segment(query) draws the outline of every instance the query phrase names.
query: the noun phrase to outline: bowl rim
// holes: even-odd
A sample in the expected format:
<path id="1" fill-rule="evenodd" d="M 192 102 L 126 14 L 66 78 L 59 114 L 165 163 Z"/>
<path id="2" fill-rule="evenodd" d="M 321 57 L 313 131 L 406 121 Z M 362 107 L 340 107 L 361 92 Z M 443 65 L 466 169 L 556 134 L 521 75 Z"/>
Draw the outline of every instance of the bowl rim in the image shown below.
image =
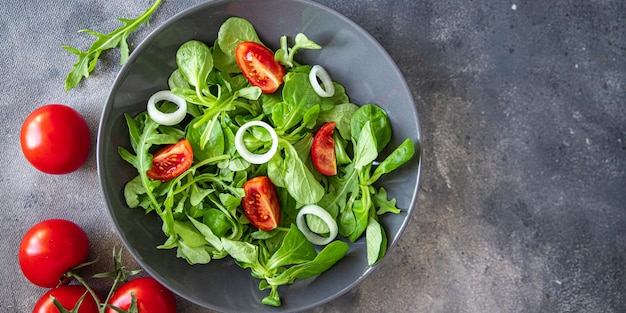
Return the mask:
<path id="1" fill-rule="evenodd" d="M 106 190 L 105 184 L 106 180 L 101 170 L 105 149 L 102 145 L 104 135 L 102 126 L 110 112 L 116 93 L 122 84 L 133 63 L 160 33 L 182 18 L 216 5 L 224 3 L 237 2 L 242 0 L 214 0 L 193 5 L 169 17 L 150 32 L 132 51 L 126 62 L 121 68 L 116 75 L 100 117 L 97 135 L 98 143 L 96 147 L 96 161 L 99 184 L 107 207 L 107 211 L 115 227 L 117 234 L 130 254 L 146 273 L 158 281 L 177 295 L 186 300 L 202 307 L 214 310 L 221 310 L 225 308 L 214 306 L 207 306 L 207 304 L 171 288 L 164 277 L 145 264 L 141 257 L 134 249 L 130 248 L 130 244 L 113 215 L 111 208 L 111 199 Z M 408 91 L 411 104 L 411 114 L 416 123 L 417 132 L 414 139 L 416 145 L 417 169 L 415 183 L 409 205 L 401 214 L 406 215 L 394 236 L 388 243 L 387 252 L 395 246 L 406 229 L 417 206 L 420 187 L 423 158 L 423 146 L 421 126 L 414 97 L 410 88 L 404 76 L 393 59 L 382 45 L 368 32 L 349 18 L 327 6 L 310 0 L 282 0 L 289 2 L 294 2 L 318 8 L 347 24 L 357 33 L 365 38 L 379 50 L 388 63 L 392 65 L 392 69 L 401 79 L 402 89 Z M 357 286 L 377 268 L 383 264 L 390 257 L 386 256 L 377 264 L 369 267 L 355 280 L 336 293 L 331 295 L 323 300 L 291 310 L 280 307 L 272 308 L 282 312 L 294 312 L 311 309 L 315 307 L 329 302 L 340 297 Z"/>

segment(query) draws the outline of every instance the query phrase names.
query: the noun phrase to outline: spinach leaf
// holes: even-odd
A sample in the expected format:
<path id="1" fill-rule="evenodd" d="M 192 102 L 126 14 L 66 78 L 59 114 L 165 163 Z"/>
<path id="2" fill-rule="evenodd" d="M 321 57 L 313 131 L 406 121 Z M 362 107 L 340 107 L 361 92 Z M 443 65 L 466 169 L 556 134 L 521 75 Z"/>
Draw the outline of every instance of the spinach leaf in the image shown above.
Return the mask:
<path id="1" fill-rule="evenodd" d="M 279 139 L 279 147 L 282 147 L 285 155 L 284 164 L 283 182 L 290 195 L 298 202 L 302 204 L 308 204 L 317 203 L 323 197 L 325 192 L 324 188 L 311 172 L 300 158 L 296 149 L 291 144 L 286 141 Z"/>
<path id="2" fill-rule="evenodd" d="M 359 139 L 361 131 L 366 123 L 369 122 L 372 131 L 375 135 L 377 150 L 379 152 L 389 143 L 392 133 L 390 122 L 386 112 L 381 108 L 374 104 L 367 104 L 360 107 L 353 115 L 350 124 L 352 140 Z"/>
<path id="3" fill-rule="evenodd" d="M 368 184 L 372 184 L 379 179 L 381 175 L 389 173 L 410 160 L 413 156 L 415 152 L 415 148 L 412 139 L 408 138 L 399 146 L 387 157 L 378 165 L 371 177 L 368 181 Z"/>
<path id="4" fill-rule="evenodd" d="M 285 107 L 281 110 L 277 112 L 272 111 L 274 121 L 284 121 L 277 126 L 277 133 L 282 134 L 287 133 L 299 124 L 300 124 L 309 108 L 321 102 L 321 97 L 319 97 L 310 84 L 308 74 L 292 72 L 285 76 L 282 94 Z M 273 114 L 283 114 L 283 116 L 276 116 Z"/>
<path id="5" fill-rule="evenodd" d="M 233 259 L 234 259 L 244 268 L 250 268 L 257 269 L 260 265 L 258 260 L 259 252 L 258 247 L 250 243 L 246 242 L 231 240 L 227 238 L 221 238 L 223 247 Z"/>
<path id="6" fill-rule="evenodd" d="M 350 122 L 353 115 L 359 108 L 357 105 L 350 103 L 344 103 L 335 105 L 330 109 L 325 111 L 321 111 L 318 118 L 324 123 L 332 121 L 336 122 L 336 127 L 339 133 L 343 139 L 347 140 L 351 140 L 351 135 Z"/>
<path id="7" fill-rule="evenodd" d="M 196 90 L 201 90 L 205 86 L 210 73 L 213 68 L 213 61 L 211 52 L 208 46 L 203 42 L 195 40 L 185 42 L 177 51 L 176 56 L 176 62 L 181 74 L 192 86 L 196 87 Z"/>
<path id="8" fill-rule="evenodd" d="M 365 231 L 368 224 L 371 206 L 370 194 L 367 192 L 362 194 L 362 198 L 355 201 L 352 207 L 352 211 L 354 215 L 355 221 L 353 232 L 348 235 L 348 239 L 354 243 L 363 233 Z M 360 189 L 368 189 L 362 187 Z"/>
<path id="9" fill-rule="evenodd" d="M 224 53 L 218 44 L 214 44 L 212 51 L 212 54 L 214 62 L 214 67 L 223 73 L 239 73 L 242 71 L 239 67 L 233 54 L 228 54 Z"/>
<path id="10" fill-rule="evenodd" d="M 369 265 L 374 265 L 380 261 L 384 255 L 386 251 L 387 245 L 387 240 L 385 231 L 374 216 L 370 217 L 366 232 L 367 259 Z"/>
<path id="11" fill-rule="evenodd" d="M 177 244 L 178 249 L 177 250 L 177 257 L 186 259 L 189 264 L 206 264 L 210 262 L 212 258 L 211 253 L 208 248 L 203 246 L 197 247 L 192 247 L 183 240 L 179 240 Z"/>
<path id="12" fill-rule="evenodd" d="M 226 55 L 233 56 L 235 55 L 235 51 L 238 44 L 245 41 L 251 41 L 259 43 L 262 43 L 259 38 L 253 25 L 245 19 L 237 17 L 230 17 L 222 24 L 218 32 L 218 37 L 216 43 L 219 47 Z"/>
<path id="13" fill-rule="evenodd" d="M 284 238 L 280 247 L 270 258 L 266 263 L 266 267 L 270 270 L 279 268 L 279 267 L 291 264 L 297 264 L 309 261 L 315 258 L 316 254 L 315 248 L 312 245 L 294 224 L 292 224 L 289 230 Z"/>
<path id="14" fill-rule="evenodd" d="M 228 215 L 224 212 L 218 209 L 210 208 L 205 213 L 202 220 L 204 224 L 208 226 L 214 234 L 218 237 L 224 237 L 229 230 L 233 229 L 234 225 L 233 226 L 234 221 L 231 221 L 230 215 Z"/>
<path id="15" fill-rule="evenodd" d="M 357 171 L 362 169 L 363 167 L 370 166 L 375 159 L 378 155 L 376 145 L 375 136 L 370 126 L 370 121 L 366 121 L 360 133 L 360 136 L 356 138 L 355 151 L 354 166 Z M 353 141 L 355 139 L 353 136 Z"/>
<path id="16" fill-rule="evenodd" d="M 187 132 L 186 136 L 192 148 L 195 158 L 199 160 L 203 160 L 224 154 L 225 150 L 225 138 L 221 123 L 219 119 L 220 115 L 216 115 L 206 123 L 196 123 L 204 117 L 202 116 L 198 116 L 191 121 L 189 125 L 199 125 L 196 127 L 188 126 L 186 130 Z"/>
<path id="17" fill-rule="evenodd" d="M 271 277 L 266 279 L 270 285 L 279 285 L 292 284 L 297 279 L 306 279 L 320 274 L 326 271 L 344 257 L 349 250 L 349 245 L 343 241 L 335 240 L 322 249 L 313 260 L 290 267 L 275 277 Z"/>
<path id="18" fill-rule="evenodd" d="M 215 235 L 209 226 L 205 224 L 200 222 L 189 216 L 186 217 L 191 221 L 193 225 L 204 238 L 208 243 L 218 250 L 222 250 L 223 246 L 221 241 L 219 237 Z"/>

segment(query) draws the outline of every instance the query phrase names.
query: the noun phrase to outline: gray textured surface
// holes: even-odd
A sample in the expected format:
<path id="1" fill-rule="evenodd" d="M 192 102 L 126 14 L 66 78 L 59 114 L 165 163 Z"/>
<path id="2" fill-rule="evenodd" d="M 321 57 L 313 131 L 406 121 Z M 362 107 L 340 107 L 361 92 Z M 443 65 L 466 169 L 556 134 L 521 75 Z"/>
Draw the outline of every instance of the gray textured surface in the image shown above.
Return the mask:
<path id="1" fill-rule="evenodd" d="M 336 1 L 319 1 L 347 16 L 377 38 L 399 65 L 413 91 L 422 122 L 424 157 L 422 188 L 416 212 L 403 237 L 384 263 L 355 290 L 311 312 L 626 312 L 626 57 L 626 4 L 622 1 L 412 1 Z M 18 270 L 16 252 L 21 235 L 35 222 L 52 217 L 71 218 L 85 229 L 92 242 L 91 257 L 103 259 L 99 269 L 107 269 L 111 249 L 121 245 L 106 212 L 97 179 L 94 144 L 88 163 L 75 173 L 58 177 L 39 173 L 24 160 L 19 147 L 19 129 L 27 113 L 46 103 L 59 102 L 73 106 L 86 118 L 95 140 L 100 112 L 119 67 L 117 52 L 105 53 L 94 74 L 74 91 L 63 92 L 63 81 L 75 58 L 59 48 L 63 43 L 85 49 L 92 38 L 75 32 L 86 27 L 105 32 L 120 26 L 115 17 L 137 17 L 151 1 L 95 0 L 25 1 L 9 0 L 0 12 L 0 116 L 2 152 L 0 171 L 1 235 L 0 266 L 6 277 L 0 281 L 0 312 L 28 312 L 44 290 L 28 283 Z M 201 1 L 164 1 L 148 26 L 131 37 L 130 42 L 136 45 L 153 29 L 178 12 Z M 179 312 L 208 312 L 181 300 Z"/>

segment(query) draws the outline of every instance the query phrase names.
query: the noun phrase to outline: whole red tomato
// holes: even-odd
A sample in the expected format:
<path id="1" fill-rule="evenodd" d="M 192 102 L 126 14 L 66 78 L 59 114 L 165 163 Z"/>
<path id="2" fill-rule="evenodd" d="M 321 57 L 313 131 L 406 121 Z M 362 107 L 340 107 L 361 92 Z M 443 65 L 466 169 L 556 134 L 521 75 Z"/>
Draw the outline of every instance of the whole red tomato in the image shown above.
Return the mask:
<path id="1" fill-rule="evenodd" d="M 74 309 L 80 299 L 84 295 L 83 299 L 77 313 L 98 313 L 99 309 L 98 304 L 93 297 L 83 285 L 64 285 L 48 290 L 39 300 L 35 305 L 33 309 L 33 313 L 58 313 L 59 311 L 53 302 L 55 298 L 65 309 L 70 310 Z M 101 299 L 100 295 L 96 294 L 97 297 Z"/>
<path id="2" fill-rule="evenodd" d="M 153 278 L 149 277 L 141 277 L 129 281 L 117 288 L 108 303 L 123 310 L 129 310 L 132 300 L 131 293 L 135 297 L 139 313 L 176 313 L 176 300 L 173 293 Z M 109 307 L 105 313 L 117 313 L 117 311 Z"/>
<path id="3" fill-rule="evenodd" d="M 90 135 L 87 123 L 79 113 L 70 107 L 60 104 L 49 104 L 36 109 L 27 117 L 22 126 L 20 136 L 22 151 L 28 161 L 37 169 L 47 174 L 66 174 L 74 171 L 81 167 L 87 159 L 90 149 Z"/>
<path id="4" fill-rule="evenodd" d="M 89 249 L 89 243 L 88 238 L 84 231 L 77 225 L 70 221 L 62 219 L 49 219 L 36 224 L 25 233 L 20 244 L 18 257 L 21 270 L 27 279 L 36 285 L 47 288 L 51 288 L 56 286 L 63 282 L 63 274 L 74 267 L 85 262 L 87 260 Z"/>

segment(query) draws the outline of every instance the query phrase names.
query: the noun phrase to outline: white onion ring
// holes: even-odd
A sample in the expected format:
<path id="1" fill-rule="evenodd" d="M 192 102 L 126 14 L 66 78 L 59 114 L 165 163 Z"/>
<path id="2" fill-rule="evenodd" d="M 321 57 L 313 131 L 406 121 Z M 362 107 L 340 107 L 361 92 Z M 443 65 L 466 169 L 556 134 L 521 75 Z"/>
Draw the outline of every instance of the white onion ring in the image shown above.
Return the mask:
<path id="1" fill-rule="evenodd" d="M 278 149 L 278 137 L 274 129 L 268 124 L 264 122 L 260 121 L 250 121 L 241 126 L 237 132 L 235 138 L 235 145 L 236 149 L 243 158 L 247 161 L 254 164 L 262 164 L 268 162 L 274 155 Z M 243 141 L 243 137 L 246 130 L 253 126 L 257 126 L 265 128 L 269 133 L 272 140 L 272 144 L 270 148 L 266 153 L 260 154 L 255 154 L 249 151 L 245 145 Z"/>
<path id="2" fill-rule="evenodd" d="M 319 206 L 314 204 L 310 204 L 301 208 L 298 213 L 296 220 L 296 224 L 298 228 L 311 243 L 318 245 L 325 245 L 329 243 L 334 240 L 337 236 L 338 232 L 338 226 L 335 220 L 326 210 Z M 316 216 L 326 223 L 328 227 L 330 232 L 329 237 L 323 237 L 311 231 L 306 223 L 304 216 L 308 214 Z"/>
<path id="3" fill-rule="evenodd" d="M 322 66 L 318 65 L 314 65 L 311 70 L 309 74 L 309 79 L 312 86 L 315 92 L 321 97 L 332 97 L 335 92 L 334 86 L 332 80 L 330 76 Z M 324 88 L 321 87 L 318 81 L 318 77 L 324 86 Z"/>
<path id="4" fill-rule="evenodd" d="M 162 90 L 154 94 L 149 98 L 147 106 L 147 111 L 151 119 L 157 123 L 162 125 L 169 126 L 175 125 L 181 122 L 185 117 L 187 113 L 187 105 L 186 101 L 182 98 L 173 94 L 172 94 L 170 90 Z M 156 108 L 156 103 L 166 100 L 167 101 L 172 102 L 177 105 L 178 109 L 174 112 L 170 113 L 165 113 Z"/>

